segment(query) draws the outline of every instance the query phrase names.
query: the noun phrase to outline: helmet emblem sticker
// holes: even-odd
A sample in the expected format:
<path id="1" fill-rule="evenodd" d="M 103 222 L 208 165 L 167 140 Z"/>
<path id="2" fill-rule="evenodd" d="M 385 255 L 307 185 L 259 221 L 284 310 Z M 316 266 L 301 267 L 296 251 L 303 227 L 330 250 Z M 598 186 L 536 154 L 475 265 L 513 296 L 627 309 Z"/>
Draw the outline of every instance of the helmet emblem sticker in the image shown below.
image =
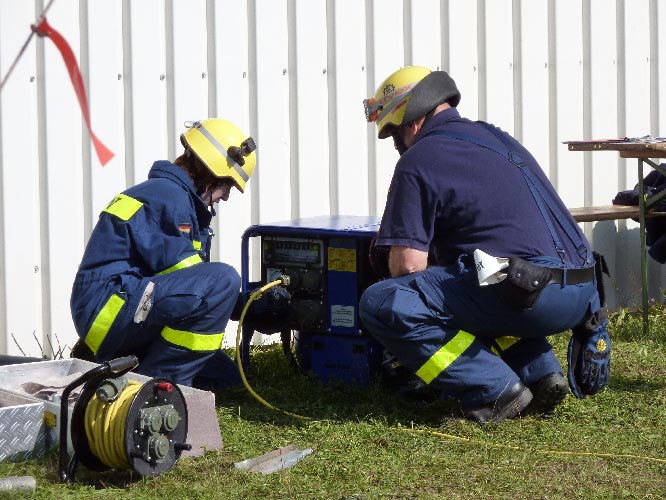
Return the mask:
<path id="1" fill-rule="evenodd" d="M 384 86 L 383 91 L 384 96 L 385 96 L 394 92 L 395 90 L 395 86 L 391 83 L 389 83 Z"/>

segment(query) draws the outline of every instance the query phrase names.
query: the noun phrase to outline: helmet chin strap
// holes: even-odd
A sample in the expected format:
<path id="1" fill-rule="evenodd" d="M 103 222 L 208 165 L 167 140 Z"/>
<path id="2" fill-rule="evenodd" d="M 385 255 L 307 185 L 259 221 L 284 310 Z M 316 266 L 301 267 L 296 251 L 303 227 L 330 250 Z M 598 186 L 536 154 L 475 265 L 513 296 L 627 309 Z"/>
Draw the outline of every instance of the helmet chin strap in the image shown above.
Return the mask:
<path id="1" fill-rule="evenodd" d="M 422 124 L 421 125 L 421 130 L 424 126 L 425 128 L 426 123 L 434 116 L 438 106 L 437 106 L 430 111 L 424 116 L 424 120 Z"/>
<path id="2" fill-rule="evenodd" d="M 212 200 L 213 188 L 212 186 L 208 186 L 206 189 L 201 192 L 198 193 L 204 202 L 208 205 L 211 210 L 213 210 L 213 204 Z"/>

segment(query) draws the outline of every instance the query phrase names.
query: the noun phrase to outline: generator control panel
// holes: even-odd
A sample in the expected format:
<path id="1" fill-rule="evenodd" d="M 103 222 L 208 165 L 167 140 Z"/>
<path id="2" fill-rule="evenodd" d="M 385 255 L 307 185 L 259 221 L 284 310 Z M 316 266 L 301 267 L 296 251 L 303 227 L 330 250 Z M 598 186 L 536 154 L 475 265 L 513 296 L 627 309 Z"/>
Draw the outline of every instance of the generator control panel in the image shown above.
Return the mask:
<path id="1" fill-rule="evenodd" d="M 261 248 L 262 260 L 262 281 L 268 283 L 283 275 L 288 276 L 290 285 L 286 287 L 292 296 L 291 305 L 294 321 L 294 329 L 321 330 L 326 328 L 326 321 L 327 311 L 325 307 L 327 294 L 326 285 L 324 250 L 325 244 L 323 240 L 319 239 L 293 238 L 285 236 L 264 236 L 262 240 Z"/>
<path id="2" fill-rule="evenodd" d="M 359 323 L 358 302 L 364 290 L 378 280 L 369 263 L 369 247 L 379 227 L 380 218 L 370 216 L 322 216 L 251 226 L 245 232 L 242 239 L 241 257 L 242 290 L 248 291 L 273 281 L 282 275 L 290 277 L 287 289 L 291 295 L 289 321 L 279 329 L 294 332 L 297 356 L 302 364 L 324 378 L 330 377 L 363 379 L 367 377 L 366 369 L 370 369 L 381 351 L 375 341 L 370 338 Z M 259 238 L 260 268 L 260 281 L 251 281 L 249 277 L 249 241 Z"/>
<path id="3" fill-rule="evenodd" d="M 379 219 L 374 217 L 350 216 L 328 216 L 305 219 L 298 219 L 275 224 L 252 226 L 244 233 L 242 255 L 248 255 L 247 243 L 251 237 L 260 237 L 261 269 L 261 284 L 269 283 L 281 275 L 290 277 L 290 283 L 287 288 L 291 295 L 293 330 L 358 335 L 361 331 L 358 320 L 358 301 L 363 290 L 377 280 L 371 269 L 368 258 L 370 243 L 379 226 Z M 242 282 L 243 290 L 249 290 L 252 286 L 248 278 L 249 266 L 243 257 Z"/>

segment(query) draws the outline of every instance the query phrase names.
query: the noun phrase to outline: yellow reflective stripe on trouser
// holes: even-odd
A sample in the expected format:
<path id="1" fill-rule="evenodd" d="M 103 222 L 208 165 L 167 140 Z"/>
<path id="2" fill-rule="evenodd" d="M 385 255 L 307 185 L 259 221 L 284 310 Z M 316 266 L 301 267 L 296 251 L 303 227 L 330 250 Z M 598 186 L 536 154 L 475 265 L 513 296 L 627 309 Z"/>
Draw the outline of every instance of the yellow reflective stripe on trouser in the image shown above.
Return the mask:
<path id="1" fill-rule="evenodd" d="M 120 311 L 125 303 L 125 299 L 115 293 L 114 295 L 110 296 L 106 303 L 98 314 L 93 323 L 85 338 L 85 342 L 94 354 L 96 354 Z"/>
<path id="2" fill-rule="evenodd" d="M 496 355 L 500 356 L 502 352 L 507 350 L 521 339 L 520 337 L 507 336 L 503 337 L 499 337 L 494 339 L 495 346 L 492 347 L 491 351 Z"/>
<path id="3" fill-rule="evenodd" d="M 170 343 L 186 348 L 193 351 L 212 351 L 220 349 L 224 336 L 224 332 L 216 334 L 199 334 L 191 332 L 175 330 L 169 327 L 165 327 L 162 331 L 162 337 Z"/>
<path id="4" fill-rule="evenodd" d="M 120 194 L 115 197 L 103 211 L 114 215 L 125 221 L 129 220 L 143 205 L 142 202 L 124 194 Z"/>
<path id="5" fill-rule="evenodd" d="M 452 363 L 474 342 L 475 338 L 472 334 L 461 330 L 447 343 L 431 356 L 429 360 L 420 367 L 416 374 L 420 378 L 427 384 L 428 384 L 443 372 Z"/>
<path id="6" fill-rule="evenodd" d="M 161 275 L 166 274 L 188 267 L 198 264 L 204 261 L 202 259 L 199 254 L 193 254 L 174 265 L 156 274 Z"/>

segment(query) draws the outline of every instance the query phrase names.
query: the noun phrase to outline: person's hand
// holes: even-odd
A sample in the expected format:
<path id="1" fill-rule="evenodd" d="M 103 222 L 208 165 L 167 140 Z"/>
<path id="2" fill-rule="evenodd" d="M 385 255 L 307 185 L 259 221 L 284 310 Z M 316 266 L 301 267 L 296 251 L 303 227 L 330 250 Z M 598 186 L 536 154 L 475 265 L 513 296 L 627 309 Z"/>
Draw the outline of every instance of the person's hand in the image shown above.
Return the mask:
<path id="1" fill-rule="evenodd" d="M 568 379 L 571 390 L 574 396 L 582 399 L 589 395 L 594 395 L 605 387 L 610 375 L 611 348 L 610 337 L 607 330 L 608 321 L 604 312 L 597 312 L 585 324 L 573 329 L 573 333 L 569 343 L 567 356 L 568 364 Z"/>

